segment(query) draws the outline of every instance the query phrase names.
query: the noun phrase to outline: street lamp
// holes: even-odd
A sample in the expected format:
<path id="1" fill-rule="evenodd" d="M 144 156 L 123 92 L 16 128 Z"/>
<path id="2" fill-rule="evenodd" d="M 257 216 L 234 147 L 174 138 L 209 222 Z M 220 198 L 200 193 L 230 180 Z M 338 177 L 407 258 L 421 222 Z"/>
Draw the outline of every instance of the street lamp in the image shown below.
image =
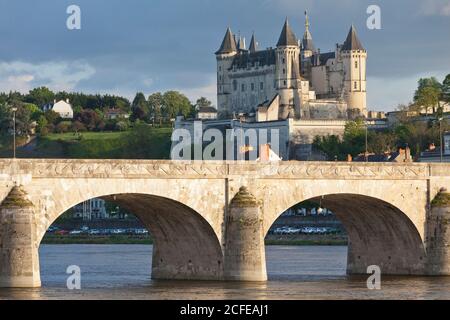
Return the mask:
<path id="1" fill-rule="evenodd" d="M 13 159 L 17 158 L 16 157 L 16 115 L 17 109 L 16 107 L 12 107 L 11 109 L 13 113 Z"/>
<path id="2" fill-rule="evenodd" d="M 365 162 L 368 162 L 368 123 L 366 119 L 365 122 Z"/>
<path id="3" fill-rule="evenodd" d="M 439 127 L 440 143 L 440 161 L 442 164 L 443 160 L 443 140 L 442 125 L 443 117 L 439 117 L 438 119 L 439 123 Z"/>

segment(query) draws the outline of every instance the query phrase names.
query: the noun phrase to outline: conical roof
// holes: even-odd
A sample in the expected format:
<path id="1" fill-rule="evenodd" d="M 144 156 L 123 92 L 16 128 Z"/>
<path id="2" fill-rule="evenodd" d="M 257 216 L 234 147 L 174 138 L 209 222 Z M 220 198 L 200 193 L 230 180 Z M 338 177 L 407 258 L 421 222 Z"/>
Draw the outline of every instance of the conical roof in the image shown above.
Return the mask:
<path id="1" fill-rule="evenodd" d="M 342 47 L 342 50 L 346 51 L 359 50 L 365 50 L 357 36 L 356 30 L 354 26 L 352 25 L 345 41 Z"/>
<path id="2" fill-rule="evenodd" d="M 31 207 L 34 205 L 26 198 L 26 194 L 20 186 L 14 186 L 11 190 L 8 195 L 1 203 L 0 208 L 12 208 Z"/>
<path id="3" fill-rule="evenodd" d="M 257 44 L 255 39 L 255 35 L 253 33 L 251 40 L 249 49 L 251 53 L 253 53 L 257 51 Z"/>
<path id="4" fill-rule="evenodd" d="M 302 44 L 303 50 L 311 50 L 309 51 L 315 52 L 315 48 L 313 42 L 312 36 L 309 29 L 310 24 L 309 22 L 309 18 L 306 11 L 305 12 L 305 32 L 302 40 Z"/>
<path id="5" fill-rule="evenodd" d="M 237 48 L 234 36 L 233 35 L 230 28 L 227 28 L 227 30 L 223 40 L 221 46 L 217 52 L 215 53 L 217 54 L 221 54 L 232 53 L 237 51 Z"/>
<path id="6" fill-rule="evenodd" d="M 289 24 L 289 23 L 287 18 L 286 20 L 279 38 L 277 45 L 277 47 L 284 46 L 298 46 L 298 42 L 296 37 Z"/>

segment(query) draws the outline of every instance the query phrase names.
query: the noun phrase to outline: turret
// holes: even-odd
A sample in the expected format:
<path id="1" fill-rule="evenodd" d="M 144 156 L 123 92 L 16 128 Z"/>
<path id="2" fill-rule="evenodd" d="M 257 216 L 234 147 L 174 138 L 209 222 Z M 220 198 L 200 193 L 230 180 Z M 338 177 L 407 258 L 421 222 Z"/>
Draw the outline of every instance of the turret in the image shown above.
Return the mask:
<path id="1" fill-rule="evenodd" d="M 233 34 L 230 28 L 228 28 L 225 35 L 221 45 L 219 49 L 216 53 L 217 67 L 217 92 L 218 112 L 226 112 L 230 113 L 232 110 L 226 110 L 231 104 L 229 100 L 231 92 L 231 81 L 229 77 L 229 70 L 231 67 L 235 56 L 238 52 L 237 45 Z"/>
<path id="2" fill-rule="evenodd" d="M 309 27 L 310 27 L 309 18 L 307 14 L 307 11 L 305 11 L 305 32 L 302 41 L 302 55 L 303 59 L 309 58 L 310 57 L 314 54 L 316 50 L 314 45 L 313 42 L 312 36 L 310 32 Z"/>
<path id="3" fill-rule="evenodd" d="M 250 43 L 250 45 L 249 49 L 250 53 L 254 53 L 257 52 L 257 45 L 258 45 L 255 38 L 255 35 L 253 33 Z"/>
<path id="4" fill-rule="evenodd" d="M 360 114 L 365 116 L 367 112 L 366 105 L 366 67 L 367 51 L 365 50 L 357 36 L 355 27 L 352 25 L 345 41 L 340 50 L 344 66 L 344 71 L 345 75 L 344 80 L 344 89 L 345 87 L 344 97 L 350 110 L 358 110 Z"/>
<path id="5" fill-rule="evenodd" d="M 297 74 L 297 70 L 293 70 L 295 67 L 299 68 L 300 49 L 298 40 L 291 28 L 287 18 L 278 41 L 276 51 L 276 84 L 280 97 L 280 105 L 287 107 L 294 107 L 294 98 L 292 95 L 292 89 L 296 84 L 296 79 L 292 79 L 292 74 Z M 287 111 L 290 108 L 286 108 Z"/>

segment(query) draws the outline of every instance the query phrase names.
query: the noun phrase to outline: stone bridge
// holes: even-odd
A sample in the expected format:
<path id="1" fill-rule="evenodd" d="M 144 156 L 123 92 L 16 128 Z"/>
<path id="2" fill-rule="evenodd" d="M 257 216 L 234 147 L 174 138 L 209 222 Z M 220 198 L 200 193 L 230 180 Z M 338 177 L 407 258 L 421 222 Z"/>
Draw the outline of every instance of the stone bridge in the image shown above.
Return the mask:
<path id="1" fill-rule="evenodd" d="M 447 246 L 450 240 L 446 227 L 450 219 L 450 197 L 446 190 L 450 190 L 450 164 L 414 164 L 318 162 L 291 162 L 269 163 L 245 162 L 193 162 L 118 160 L 55 160 L 3 159 L 0 163 L 0 287 L 40 287 L 38 248 L 47 228 L 63 213 L 75 205 L 95 197 L 113 201 L 136 215 L 149 230 L 154 239 L 152 277 L 156 279 L 232 280 L 247 281 L 267 281 L 265 258 L 264 238 L 274 221 L 286 210 L 297 203 L 307 200 L 315 201 L 334 211 L 345 227 L 349 236 L 348 274 L 364 274 L 369 265 L 379 265 L 383 274 L 420 275 L 450 274 L 450 251 Z"/>

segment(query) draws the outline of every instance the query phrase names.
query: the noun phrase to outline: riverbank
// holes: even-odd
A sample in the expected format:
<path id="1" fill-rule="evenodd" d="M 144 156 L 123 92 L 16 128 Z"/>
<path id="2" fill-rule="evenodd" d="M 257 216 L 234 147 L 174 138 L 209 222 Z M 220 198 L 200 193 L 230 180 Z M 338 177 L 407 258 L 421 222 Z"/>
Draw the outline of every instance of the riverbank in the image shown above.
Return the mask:
<path id="1" fill-rule="evenodd" d="M 42 244 L 51 244 L 53 245 L 60 244 L 134 244 L 141 245 L 146 244 L 148 245 L 153 244 L 153 239 L 149 236 L 114 235 L 108 236 L 78 235 L 61 235 L 47 234 L 42 241 Z M 266 245 L 272 246 L 281 245 L 304 246 L 316 245 L 321 246 L 338 246 L 347 245 L 347 240 L 345 236 L 341 235 L 288 235 L 280 236 L 268 235 L 265 241 Z"/>

